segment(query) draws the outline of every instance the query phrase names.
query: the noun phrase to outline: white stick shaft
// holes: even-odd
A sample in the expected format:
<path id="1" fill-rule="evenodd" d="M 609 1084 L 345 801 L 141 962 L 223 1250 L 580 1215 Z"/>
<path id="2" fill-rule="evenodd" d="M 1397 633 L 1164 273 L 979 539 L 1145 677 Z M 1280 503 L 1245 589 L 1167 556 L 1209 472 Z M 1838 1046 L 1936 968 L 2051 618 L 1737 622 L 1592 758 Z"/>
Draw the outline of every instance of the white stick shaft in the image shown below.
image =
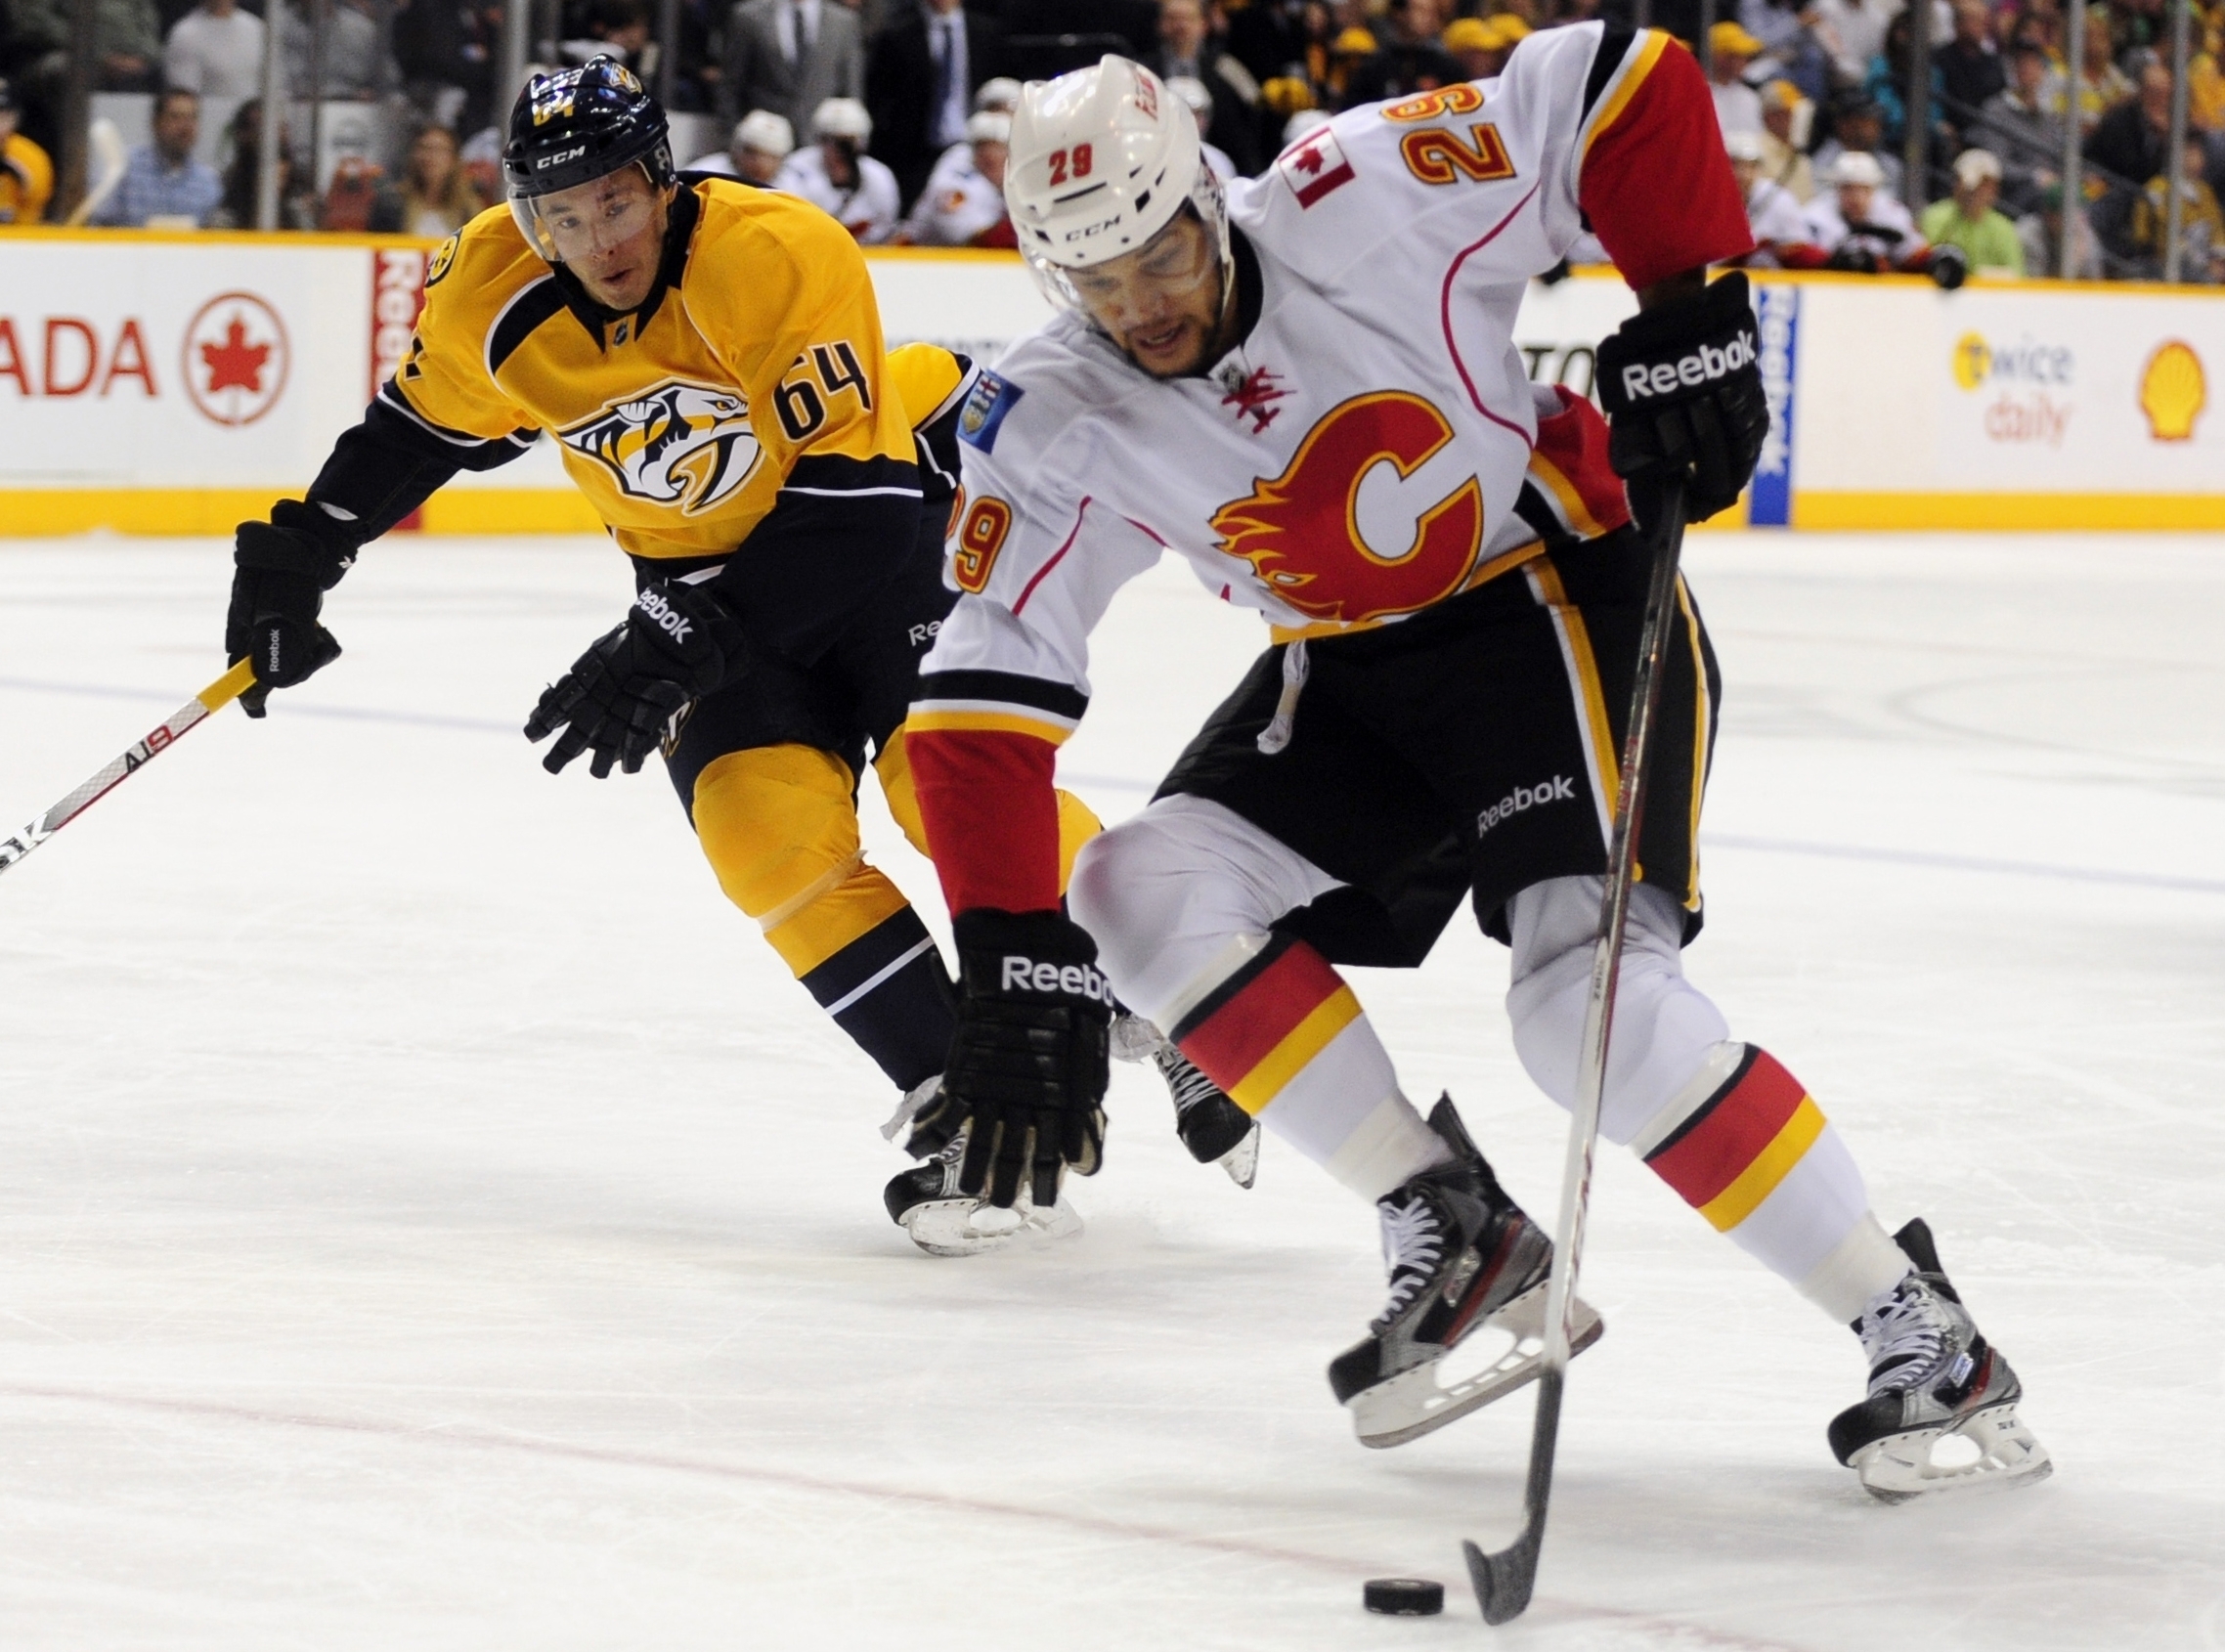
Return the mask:
<path id="1" fill-rule="evenodd" d="M 1645 761 L 1658 701 L 1670 621 L 1674 609 L 1682 520 L 1680 490 L 1670 504 L 1672 515 L 1652 572 L 1609 845 L 1608 865 L 1582 1038 L 1578 1092 L 1573 1109 L 1547 1306 L 1546 1363 L 1552 1371 L 1565 1371 L 1571 1359 L 1568 1312 L 1575 1296 L 1601 1109 L 1621 955 L 1636 866 L 1636 837 L 1642 801 Z"/>
<path id="2" fill-rule="evenodd" d="M 234 698 L 253 681 L 250 663 L 241 662 L 55 804 L 0 844 L 0 872 L 5 872 L 206 717 Z"/>

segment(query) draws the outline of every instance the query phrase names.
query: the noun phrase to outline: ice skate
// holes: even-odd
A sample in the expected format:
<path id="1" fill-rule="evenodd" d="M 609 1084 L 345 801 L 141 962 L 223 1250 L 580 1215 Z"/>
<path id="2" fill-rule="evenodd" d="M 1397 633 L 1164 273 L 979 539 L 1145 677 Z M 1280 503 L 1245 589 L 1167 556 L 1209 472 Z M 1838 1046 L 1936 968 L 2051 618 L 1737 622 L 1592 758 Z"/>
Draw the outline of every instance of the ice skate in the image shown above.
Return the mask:
<path id="1" fill-rule="evenodd" d="M 1218 1163 L 1238 1186 L 1248 1190 L 1255 1182 L 1261 1133 L 1257 1120 L 1237 1105 L 1150 1022 L 1132 1014 L 1123 1013 L 1114 1020 L 1112 1050 L 1115 1058 L 1136 1063 L 1148 1059 L 1158 1068 L 1175 1107 L 1177 1133 L 1189 1152 L 1200 1164 Z"/>
<path id="2" fill-rule="evenodd" d="M 923 1251 L 937 1256 L 966 1256 L 999 1248 L 1027 1234 L 1042 1239 L 1061 1239 L 1080 1234 L 1083 1221 L 1063 1196 L 1047 1210 L 1035 1205 L 1025 1183 L 1013 1207 L 999 1209 L 987 1197 L 961 1193 L 959 1182 L 969 1129 L 963 1129 L 936 1155 L 895 1175 L 886 1186 L 883 1199 L 892 1220 L 900 1225 Z M 941 1082 L 938 1074 L 909 1092 L 882 1132 L 890 1140 L 935 1096 Z"/>
<path id="3" fill-rule="evenodd" d="M 1378 1201 L 1390 1291 L 1387 1304 L 1365 1339 L 1331 1362 L 1329 1374 L 1337 1399 L 1351 1409 L 1361 1444 L 1378 1448 L 1400 1445 L 1443 1426 L 1535 1379 L 1542 1368 L 1551 1241 L 1505 1193 L 1466 1134 L 1448 1097 L 1437 1104 L 1427 1122 L 1455 1150 L 1455 1160 L 1418 1174 Z M 1571 1308 L 1571 1353 L 1582 1352 L 1601 1336 L 1604 1325 L 1594 1310 L 1578 1298 Z M 1448 1355 L 1479 1331 L 1498 1333 L 1485 1339 L 1486 1364 Z M 1503 1337 L 1505 1345 L 1493 1355 L 1489 1346 Z"/>
<path id="4" fill-rule="evenodd" d="M 1854 1325 L 1871 1364 L 1868 1398 L 1837 1415 L 1827 1433 L 1839 1461 L 1857 1470 L 1864 1488 L 1883 1501 L 1898 1502 L 1941 1491 L 2035 1483 L 2053 1471 L 2048 1454 L 2016 1414 L 2022 1385 L 2006 1360 L 1981 1334 L 1942 1271 L 1927 1224 L 1916 1219 L 1894 1237 L 1919 1271 L 1870 1303 Z"/>

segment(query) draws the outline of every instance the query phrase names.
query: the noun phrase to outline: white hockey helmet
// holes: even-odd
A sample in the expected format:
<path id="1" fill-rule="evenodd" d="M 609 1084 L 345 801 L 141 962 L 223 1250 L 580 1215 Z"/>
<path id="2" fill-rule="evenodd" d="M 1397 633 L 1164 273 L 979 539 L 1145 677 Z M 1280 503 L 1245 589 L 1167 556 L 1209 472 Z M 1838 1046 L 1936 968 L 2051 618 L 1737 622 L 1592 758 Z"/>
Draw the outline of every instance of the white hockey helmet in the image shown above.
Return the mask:
<path id="1" fill-rule="evenodd" d="M 795 148 L 793 129 L 787 118 L 772 111 L 758 109 L 752 111 L 735 125 L 731 142 L 734 149 L 751 151 L 778 157 L 786 157 Z"/>
<path id="2" fill-rule="evenodd" d="M 1065 273 L 1112 261 L 1147 244 L 1188 204 L 1195 206 L 1217 246 L 1225 278 L 1231 273 L 1226 206 L 1219 181 L 1203 162 L 1196 118 L 1151 70 L 1125 58 L 1108 54 L 1098 65 L 1027 86 L 1013 118 L 1004 196 L 1023 252 L 1050 300 L 1066 308 L 1083 308 Z"/>
<path id="3" fill-rule="evenodd" d="M 1213 111 L 1211 93 L 1203 81 L 1193 76 L 1183 75 L 1168 78 L 1165 83 L 1167 90 L 1190 109 L 1195 116 L 1202 123 L 1210 119 Z"/>
<path id="4" fill-rule="evenodd" d="M 988 143 L 1009 144 L 1012 130 L 1012 119 L 1008 113 L 992 109 L 982 109 L 971 115 L 964 128 L 964 139 L 971 144 Z"/>
<path id="5" fill-rule="evenodd" d="M 1836 186 L 1882 187 L 1886 181 L 1884 170 L 1873 154 L 1866 152 L 1851 151 L 1841 153 L 1831 170 L 1831 183 Z"/>
<path id="6" fill-rule="evenodd" d="M 1329 111 L 1318 109 L 1304 109 L 1292 112 L 1286 121 L 1282 133 L 1283 148 L 1287 149 L 1317 128 L 1330 124 L 1332 118 Z"/>
<path id="7" fill-rule="evenodd" d="M 834 97 L 821 101 L 812 113 L 812 133 L 814 140 L 849 139 L 862 146 L 870 139 L 873 123 L 865 106 L 855 98 Z"/>
<path id="8" fill-rule="evenodd" d="M 1022 82 L 1009 76 L 998 76 L 984 80 L 974 96 L 972 108 L 976 112 L 992 110 L 1009 113 L 1017 108 L 1024 90 Z"/>

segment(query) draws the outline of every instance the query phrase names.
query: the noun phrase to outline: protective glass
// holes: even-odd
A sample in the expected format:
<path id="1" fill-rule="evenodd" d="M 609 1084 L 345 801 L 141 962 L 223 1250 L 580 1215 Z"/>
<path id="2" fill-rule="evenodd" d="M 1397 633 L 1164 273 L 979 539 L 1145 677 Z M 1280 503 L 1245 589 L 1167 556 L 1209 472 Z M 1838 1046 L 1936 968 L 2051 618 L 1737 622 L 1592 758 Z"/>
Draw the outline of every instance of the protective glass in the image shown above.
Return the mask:
<path id="1" fill-rule="evenodd" d="M 1218 279 L 1221 260 L 1214 237 L 1190 214 L 1182 212 L 1141 248 L 1104 264 L 1062 272 L 1078 305 L 1102 327 L 1115 336 L 1133 325 L 1164 314 Z"/>
<path id="2" fill-rule="evenodd" d="M 544 259 L 553 264 L 574 262 L 617 246 L 641 233 L 651 223 L 660 195 L 638 163 L 607 176 L 565 190 L 538 196 L 510 195 L 509 203 L 514 219 L 528 241 Z"/>

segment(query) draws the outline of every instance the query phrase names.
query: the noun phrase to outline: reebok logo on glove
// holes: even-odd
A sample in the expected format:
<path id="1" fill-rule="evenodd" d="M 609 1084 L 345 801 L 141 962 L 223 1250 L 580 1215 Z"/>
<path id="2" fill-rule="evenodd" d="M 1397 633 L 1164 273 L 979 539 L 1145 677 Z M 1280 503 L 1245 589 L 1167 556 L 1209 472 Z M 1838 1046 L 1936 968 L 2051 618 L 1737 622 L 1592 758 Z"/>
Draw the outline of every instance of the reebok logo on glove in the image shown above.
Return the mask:
<path id="1" fill-rule="evenodd" d="M 1680 387 L 1689 388 L 1724 378 L 1758 361 L 1755 336 L 1751 330 L 1741 330 L 1726 346 L 1704 345 L 1674 363 L 1627 364 L 1622 368 L 1621 384 L 1624 395 L 1631 400 L 1672 394 Z"/>
<path id="2" fill-rule="evenodd" d="M 692 619 L 678 610 L 659 591 L 652 589 L 639 594 L 635 608 L 656 627 L 666 632 L 676 642 L 685 643 L 692 633 L 694 625 Z"/>
<path id="3" fill-rule="evenodd" d="M 1101 971 L 1091 966 L 1039 963 L 1027 957 L 1008 953 L 1001 957 L 1000 989 L 1005 992 L 1027 991 L 1084 997 L 1112 1007 L 1113 999 L 1111 987 Z"/>

